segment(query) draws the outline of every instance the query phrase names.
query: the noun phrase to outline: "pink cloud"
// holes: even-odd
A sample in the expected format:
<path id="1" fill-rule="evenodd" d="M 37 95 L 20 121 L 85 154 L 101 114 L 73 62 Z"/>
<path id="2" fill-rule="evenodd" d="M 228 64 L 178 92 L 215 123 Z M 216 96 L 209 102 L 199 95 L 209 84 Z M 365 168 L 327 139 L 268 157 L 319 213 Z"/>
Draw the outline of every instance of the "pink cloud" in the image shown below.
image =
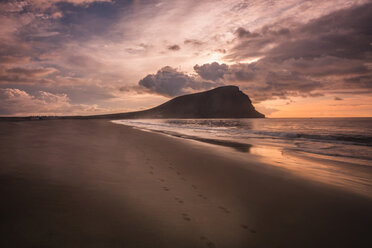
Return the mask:
<path id="1" fill-rule="evenodd" d="M 70 100 L 66 94 L 55 94 L 48 92 L 40 91 L 34 95 L 29 94 L 25 91 L 13 88 L 5 88 L 0 90 L 0 100 L 2 103 L 0 107 L 0 115 L 16 115 L 20 116 L 25 115 L 52 115 L 75 114 L 89 114 L 107 111 L 107 110 L 99 108 L 95 105 L 76 104 L 72 104 Z"/>

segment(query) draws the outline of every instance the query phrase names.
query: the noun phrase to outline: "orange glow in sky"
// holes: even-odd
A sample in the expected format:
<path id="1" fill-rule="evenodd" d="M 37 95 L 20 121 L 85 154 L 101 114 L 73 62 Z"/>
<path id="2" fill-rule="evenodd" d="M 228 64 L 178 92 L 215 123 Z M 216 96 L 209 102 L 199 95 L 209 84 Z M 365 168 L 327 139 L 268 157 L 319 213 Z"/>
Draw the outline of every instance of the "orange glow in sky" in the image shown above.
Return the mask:
<path id="1" fill-rule="evenodd" d="M 139 110 L 155 106 L 179 95 L 207 90 L 224 85 L 236 85 L 249 96 L 258 110 L 270 117 L 372 116 L 372 70 L 370 28 L 366 23 L 372 23 L 372 3 L 367 0 L 304 1 L 300 0 L 276 1 L 257 0 L 253 1 L 231 0 L 200 1 L 166 0 L 143 1 L 79 0 L 32 0 L 28 1 L 0 1 L 0 116 L 41 115 L 85 115 Z"/>

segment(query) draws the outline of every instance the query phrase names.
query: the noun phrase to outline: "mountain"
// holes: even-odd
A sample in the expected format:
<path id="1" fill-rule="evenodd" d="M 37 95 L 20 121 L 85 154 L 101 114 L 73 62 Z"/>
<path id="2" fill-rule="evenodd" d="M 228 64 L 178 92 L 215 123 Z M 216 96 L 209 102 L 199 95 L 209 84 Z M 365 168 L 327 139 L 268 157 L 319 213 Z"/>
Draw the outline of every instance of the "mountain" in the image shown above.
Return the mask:
<path id="1" fill-rule="evenodd" d="M 185 95 L 174 98 L 156 107 L 147 110 L 134 112 L 113 114 L 86 116 L 40 116 L 18 117 L 0 117 L 0 121 L 13 120 L 11 121 L 33 120 L 64 119 L 129 119 L 152 118 L 156 119 L 165 118 L 244 118 L 265 118 L 265 116 L 257 111 L 255 109 L 248 96 L 241 91 L 237 86 L 223 86 L 211 90 L 198 93 Z"/>
<path id="2" fill-rule="evenodd" d="M 174 98 L 165 103 L 153 108 L 147 110 L 120 114 L 116 114 L 100 116 L 98 117 L 104 117 L 117 119 L 122 118 L 264 118 L 265 116 L 257 111 L 255 109 L 248 96 L 241 91 L 237 86 L 223 86 L 211 90 L 198 93 L 185 95 Z"/>

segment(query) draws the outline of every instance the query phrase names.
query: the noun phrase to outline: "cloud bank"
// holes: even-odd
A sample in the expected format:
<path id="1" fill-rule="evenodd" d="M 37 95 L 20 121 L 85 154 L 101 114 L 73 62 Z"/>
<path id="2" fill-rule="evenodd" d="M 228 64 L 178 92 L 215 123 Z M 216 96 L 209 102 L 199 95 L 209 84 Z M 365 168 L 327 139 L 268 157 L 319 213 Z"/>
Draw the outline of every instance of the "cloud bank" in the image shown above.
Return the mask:
<path id="1" fill-rule="evenodd" d="M 180 72 L 174 68 L 167 66 L 158 70 L 156 74 L 150 74 L 145 77 L 139 81 L 139 85 L 145 88 L 149 92 L 155 93 L 166 96 L 171 97 L 177 96 L 197 91 L 200 91 L 213 88 L 219 86 L 220 84 L 214 82 L 203 80 L 200 78 L 193 76 Z"/>
<path id="2" fill-rule="evenodd" d="M 372 30 L 369 25 L 372 21 L 372 4 L 366 4 L 359 6 L 340 10 L 312 20 L 307 23 L 294 25 L 290 23 L 280 22 L 265 26 L 252 32 L 242 27 L 236 29 L 232 47 L 225 56 L 225 60 L 232 61 L 228 64 L 215 62 L 194 66 L 194 70 L 202 80 L 223 84 L 233 84 L 238 85 L 250 95 L 255 102 L 276 99 L 287 99 L 294 96 L 311 97 L 322 96 L 328 92 L 336 91 L 345 93 L 357 90 L 366 94 L 372 94 Z M 176 85 L 177 89 L 174 93 L 181 94 L 188 85 L 178 83 L 179 71 L 173 80 L 169 75 L 165 88 L 170 89 Z M 240 62 L 254 58 L 259 58 L 257 62 L 248 63 Z M 164 88 L 158 89 L 154 87 L 153 92 L 164 93 Z M 140 80 L 140 85 L 144 86 Z"/>
<path id="3" fill-rule="evenodd" d="M 109 111 L 134 110 L 158 104 L 173 96 L 208 89 L 220 85 L 233 84 L 238 86 L 248 94 L 255 103 L 264 104 L 274 100 L 285 99 L 287 103 L 296 104 L 296 98 L 316 99 L 325 98 L 334 101 L 335 96 L 343 99 L 342 104 L 348 104 L 348 99 L 353 98 L 353 105 L 371 95 L 371 74 L 372 64 L 370 27 L 372 12 L 370 1 L 362 0 L 303 1 L 299 0 L 277 1 L 256 0 L 252 1 L 238 0 L 195 1 L 169 0 L 141 1 L 77 0 L 7 0 L 0 2 L 0 89 L 9 93 L 9 89 L 27 93 L 37 103 L 40 99 L 40 92 L 47 92 L 56 96 L 65 96 L 72 108 L 65 108 L 76 114 L 80 106 L 92 106 L 92 114 L 95 107 Z M 11 101 L 3 96 L 0 103 L 3 107 L 2 113 L 10 114 L 45 112 L 44 104 L 30 104 L 35 108 L 25 111 L 17 101 Z M 60 112 L 59 105 L 54 105 L 56 112 Z"/>

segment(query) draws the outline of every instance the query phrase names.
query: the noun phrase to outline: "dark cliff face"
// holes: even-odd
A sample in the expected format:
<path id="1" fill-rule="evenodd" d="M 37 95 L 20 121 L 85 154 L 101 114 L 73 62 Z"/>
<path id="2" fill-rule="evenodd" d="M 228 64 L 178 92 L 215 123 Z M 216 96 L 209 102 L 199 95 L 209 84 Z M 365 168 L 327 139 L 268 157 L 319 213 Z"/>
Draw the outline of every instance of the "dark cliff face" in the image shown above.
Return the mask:
<path id="1" fill-rule="evenodd" d="M 241 92 L 237 86 L 224 86 L 200 93 L 191 94 L 177 97 L 163 104 L 151 109 L 143 111 L 124 114 L 120 117 L 129 118 L 264 118 L 264 115 L 255 110 L 248 96 Z"/>

